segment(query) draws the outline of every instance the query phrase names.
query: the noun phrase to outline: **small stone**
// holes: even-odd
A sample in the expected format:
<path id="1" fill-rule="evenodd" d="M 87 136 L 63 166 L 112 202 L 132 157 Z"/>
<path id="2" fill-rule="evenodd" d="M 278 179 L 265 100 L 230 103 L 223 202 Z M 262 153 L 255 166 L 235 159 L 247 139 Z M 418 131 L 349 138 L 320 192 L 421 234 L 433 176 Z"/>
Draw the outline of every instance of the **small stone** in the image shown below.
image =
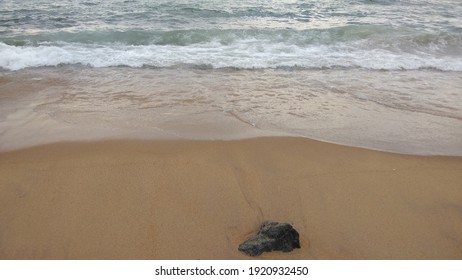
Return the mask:
<path id="1" fill-rule="evenodd" d="M 288 252 L 292 251 L 295 248 L 300 248 L 299 238 L 299 234 L 290 224 L 267 221 L 262 224 L 258 233 L 256 236 L 250 238 L 239 246 L 239 250 L 251 256 L 258 256 L 265 252 L 277 251 Z"/>

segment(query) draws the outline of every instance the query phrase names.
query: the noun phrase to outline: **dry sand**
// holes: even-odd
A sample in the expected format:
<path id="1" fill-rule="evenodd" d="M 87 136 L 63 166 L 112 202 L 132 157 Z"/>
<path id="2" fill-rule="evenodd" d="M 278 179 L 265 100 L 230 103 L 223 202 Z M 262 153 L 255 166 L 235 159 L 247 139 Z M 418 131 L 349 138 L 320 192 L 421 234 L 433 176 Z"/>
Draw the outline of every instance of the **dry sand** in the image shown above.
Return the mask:
<path id="1" fill-rule="evenodd" d="M 330 144 L 299 138 L 268 138 L 233 141 L 114 141 L 53 144 L 0 154 L 0 259 L 251 259 L 237 250 L 238 245 L 256 232 L 261 221 L 272 220 L 291 223 L 300 232 L 302 248 L 289 253 L 272 252 L 263 254 L 259 259 L 462 259 L 462 157 L 427 157 L 392 154 Z"/>

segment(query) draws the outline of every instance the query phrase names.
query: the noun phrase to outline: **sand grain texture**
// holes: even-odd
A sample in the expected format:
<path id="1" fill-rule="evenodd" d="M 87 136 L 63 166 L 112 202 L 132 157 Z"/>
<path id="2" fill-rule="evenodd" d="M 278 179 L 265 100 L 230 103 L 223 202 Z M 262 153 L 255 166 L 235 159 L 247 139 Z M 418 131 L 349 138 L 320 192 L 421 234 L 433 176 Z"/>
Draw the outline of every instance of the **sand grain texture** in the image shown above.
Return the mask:
<path id="1" fill-rule="evenodd" d="M 0 154 L 0 259 L 250 259 L 237 249 L 239 244 L 256 233 L 261 222 L 271 220 L 291 223 L 300 234 L 301 248 L 289 253 L 274 252 L 261 255 L 260 259 L 462 259 L 462 157 L 427 157 L 393 154 L 335 145 L 301 138 L 269 137 L 234 141 L 112 141 L 53 144 Z"/>

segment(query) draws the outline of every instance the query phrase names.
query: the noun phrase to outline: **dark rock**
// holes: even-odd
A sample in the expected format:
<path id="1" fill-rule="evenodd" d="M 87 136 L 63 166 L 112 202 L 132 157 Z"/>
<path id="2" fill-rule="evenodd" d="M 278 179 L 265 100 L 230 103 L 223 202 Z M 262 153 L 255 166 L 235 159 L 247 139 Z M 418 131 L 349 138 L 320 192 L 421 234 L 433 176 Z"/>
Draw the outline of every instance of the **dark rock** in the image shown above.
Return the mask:
<path id="1" fill-rule="evenodd" d="M 296 248 L 300 248 L 299 238 L 299 234 L 290 224 L 266 221 L 262 224 L 258 233 L 256 236 L 252 237 L 243 243 L 239 245 L 239 250 L 251 256 L 258 256 L 265 252 L 278 251 L 289 252 Z"/>

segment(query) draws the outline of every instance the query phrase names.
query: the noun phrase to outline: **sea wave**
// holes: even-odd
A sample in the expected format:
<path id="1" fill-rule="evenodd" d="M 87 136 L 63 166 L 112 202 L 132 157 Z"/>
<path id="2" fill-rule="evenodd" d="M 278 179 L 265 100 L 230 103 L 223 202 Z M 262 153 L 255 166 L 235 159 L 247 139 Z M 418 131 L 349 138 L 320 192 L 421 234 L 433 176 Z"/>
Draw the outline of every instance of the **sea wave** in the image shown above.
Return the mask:
<path id="1" fill-rule="evenodd" d="M 443 49 L 452 47 L 458 49 L 462 55 L 462 33 L 458 32 L 451 33 L 443 32 L 429 33 L 413 30 L 380 25 L 353 25 L 330 28 L 317 28 L 301 30 L 293 29 L 201 29 L 173 30 L 165 31 L 136 29 L 130 30 L 93 30 L 46 32 L 24 35 L 7 36 L 0 39 L 5 44 L 17 46 L 37 46 L 54 42 L 93 44 L 111 44 L 115 43 L 129 45 L 165 45 L 182 46 L 205 43 L 218 42 L 223 45 L 233 44 L 237 41 L 246 40 L 258 40 L 264 42 L 293 44 L 300 47 L 315 44 L 332 44 L 344 42 L 350 42 L 365 40 L 372 46 L 381 47 L 394 46 L 398 48 L 414 48 L 421 49 L 438 47 Z"/>
<path id="2" fill-rule="evenodd" d="M 462 71 L 462 35 L 450 33 L 426 33 L 381 26 L 349 26 L 337 28 L 301 30 L 283 29 L 284 30 L 256 29 L 148 31 L 139 30 L 125 31 L 93 31 L 46 33 L 5 38 L 0 41 L 0 67 L 9 70 L 17 70 L 28 67 L 53 66 L 64 64 L 81 64 L 93 67 L 128 66 L 133 67 L 169 67 L 177 65 L 208 65 L 214 68 L 267 68 L 290 67 L 313 68 L 331 68 L 335 67 L 386 70 L 433 68 L 443 71 Z"/>

